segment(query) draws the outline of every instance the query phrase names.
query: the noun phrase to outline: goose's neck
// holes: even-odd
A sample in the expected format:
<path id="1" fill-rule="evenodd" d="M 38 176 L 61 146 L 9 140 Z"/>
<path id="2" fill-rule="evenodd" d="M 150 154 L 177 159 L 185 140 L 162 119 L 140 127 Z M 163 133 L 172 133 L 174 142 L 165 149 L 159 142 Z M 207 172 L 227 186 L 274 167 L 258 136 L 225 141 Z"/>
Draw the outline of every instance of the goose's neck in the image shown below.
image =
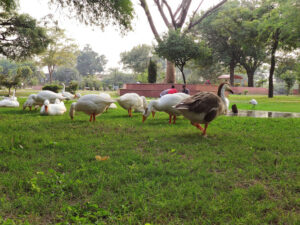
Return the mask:
<path id="1" fill-rule="evenodd" d="M 150 101 L 150 102 L 147 107 L 148 108 L 147 115 L 145 116 L 149 116 L 153 109 L 154 107 L 155 109 L 158 102 L 157 100 L 154 100 Z"/>
<path id="2" fill-rule="evenodd" d="M 226 99 L 225 94 L 225 87 L 223 84 L 221 87 L 220 85 L 218 92 L 218 96 L 225 102 L 226 102 L 225 97 Z"/>

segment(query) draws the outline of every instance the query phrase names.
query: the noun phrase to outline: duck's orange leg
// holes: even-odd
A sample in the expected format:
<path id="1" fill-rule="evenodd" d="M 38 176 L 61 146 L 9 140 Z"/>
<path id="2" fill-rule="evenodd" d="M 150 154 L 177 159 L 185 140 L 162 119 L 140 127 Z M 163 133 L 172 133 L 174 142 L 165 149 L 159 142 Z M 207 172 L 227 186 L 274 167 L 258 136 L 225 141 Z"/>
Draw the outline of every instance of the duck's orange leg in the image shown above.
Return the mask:
<path id="1" fill-rule="evenodd" d="M 170 113 L 169 115 L 169 123 L 170 125 L 172 121 L 172 117 Z"/>
<path id="2" fill-rule="evenodd" d="M 93 120 L 95 123 L 95 113 L 91 114 L 93 115 Z"/>
<path id="3" fill-rule="evenodd" d="M 174 115 L 173 118 L 173 124 L 177 123 L 176 122 L 176 115 Z"/>
<path id="4" fill-rule="evenodd" d="M 203 131 L 203 136 L 205 136 L 206 135 L 206 131 L 208 126 L 208 123 L 206 123 Z"/>
<path id="5" fill-rule="evenodd" d="M 192 121 L 191 124 L 199 129 L 203 132 L 204 132 L 204 128 L 198 123 L 193 123 Z"/>
<path id="6" fill-rule="evenodd" d="M 155 116 L 155 111 L 152 111 L 152 115 L 154 119 Z"/>
<path id="7" fill-rule="evenodd" d="M 92 119 L 93 114 L 90 115 L 90 120 L 89 120 L 91 123 Z"/>
<path id="8" fill-rule="evenodd" d="M 132 117 L 132 109 L 130 108 L 129 107 L 128 112 L 129 117 Z"/>

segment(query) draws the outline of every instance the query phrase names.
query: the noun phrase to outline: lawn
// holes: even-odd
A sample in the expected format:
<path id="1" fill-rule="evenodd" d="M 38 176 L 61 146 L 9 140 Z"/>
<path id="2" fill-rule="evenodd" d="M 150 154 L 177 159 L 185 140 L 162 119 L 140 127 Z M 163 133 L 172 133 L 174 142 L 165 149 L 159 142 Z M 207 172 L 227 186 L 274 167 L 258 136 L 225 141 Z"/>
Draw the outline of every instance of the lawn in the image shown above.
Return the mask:
<path id="1" fill-rule="evenodd" d="M 148 118 L 143 125 L 141 114 L 135 112 L 130 119 L 125 110 L 120 108 L 108 111 L 97 118 L 96 122 L 88 122 L 89 116 L 79 112 L 72 121 L 68 115 L 50 117 L 40 116 L 38 111 L 24 111 L 20 108 L 0 108 L 0 224 L 164 224 L 300 224 L 300 118 L 275 118 L 219 117 L 209 125 L 207 138 L 201 136 L 199 131 L 186 120 L 179 116 L 176 125 L 168 125 L 168 114 L 158 112 L 155 118 Z M 248 102 L 253 97 L 259 102 L 255 109 L 300 112 L 300 98 L 283 96 L 270 99 L 263 96 L 230 96 L 230 102 L 237 104 L 239 109 L 252 109 Z M 108 160 L 98 161 L 94 156 L 109 156 Z M 20 105 L 27 99 L 19 97 Z M 66 104 L 68 110 L 71 102 Z"/>

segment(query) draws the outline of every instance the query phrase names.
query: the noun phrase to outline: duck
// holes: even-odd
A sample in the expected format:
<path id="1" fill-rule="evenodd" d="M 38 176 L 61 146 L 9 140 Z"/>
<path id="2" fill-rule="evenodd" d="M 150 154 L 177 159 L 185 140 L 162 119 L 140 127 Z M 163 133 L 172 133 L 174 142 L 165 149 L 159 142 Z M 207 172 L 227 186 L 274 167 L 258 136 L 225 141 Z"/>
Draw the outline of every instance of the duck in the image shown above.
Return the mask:
<path id="1" fill-rule="evenodd" d="M 98 95 L 100 96 L 102 96 L 100 97 L 111 99 L 111 96 L 107 93 L 103 93 L 103 92 Z M 108 109 L 108 108 L 112 109 L 116 109 L 117 107 L 118 106 L 114 103 L 110 104 L 110 106 L 108 107 L 107 108 L 105 111 L 109 110 Z"/>
<path id="2" fill-rule="evenodd" d="M 131 117 L 132 117 L 132 109 L 134 109 L 136 111 L 144 113 L 145 110 L 147 106 L 147 102 L 145 97 L 144 96 L 140 96 L 136 93 L 127 93 L 121 96 L 122 97 L 117 98 L 117 101 L 121 107 L 128 111 L 128 116 Z"/>
<path id="3" fill-rule="evenodd" d="M 253 107 L 254 109 L 257 104 L 258 104 L 257 100 L 253 99 L 252 98 L 249 102 L 249 105 L 250 103 Z"/>
<path id="4" fill-rule="evenodd" d="M 155 114 L 155 111 L 161 111 L 165 112 L 169 114 L 169 124 L 171 124 L 172 123 L 172 119 L 173 117 L 173 124 L 177 123 L 176 122 L 176 117 L 182 114 L 181 113 L 178 109 L 177 109 L 173 107 L 183 100 L 189 97 L 190 97 L 190 95 L 183 93 L 175 93 L 173 94 L 168 94 L 164 95 L 158 99 L 156 100 L 151 100 L 148 105 L 143 115 L 143 119 L 142 122 L 144 122 L 150 114 L 152 112 L 153 118 Z"/>
<path id="5" fill-rule="evenodd" d="M 101 97 L 97 94 L 90 94 L 80 97 L 78 101 L 71 104 L 70 110 L 69 113 L 71 119 L 73 120 L 75 111 L 80 111 L 85 113 L 90 116 L 90 123 L 93 119 L 94 122 L 96 120 L 95 117 L 102 114 L 106 109 L 109 105 L 115 102 L 115 100 Z"/>
<path id="6" fill-rule="evenodd" d="M 75 95 L 69 92 L 66 92 L 65 89 L 65 85 L 66 84 L 62 83 L 63 87 L 63 89 L 61 93 L 63 97 L 65 97 L 66 100 L 72 100 L 78 98 L 79 98 L 82 96 L 78 93 L 75 94 Z"/>
<path id="7" fill-rule="evenodd" d="M 0 102 L 0 107 L 11 107 L 16 108 L 14 107 L 19 107 L 19 102 L 17 101 L 17 97 L 15 97 L 15 91 L 14 89 L 13 96 L 7 97 L 6 97 L 2 100 Z"/>
<path id="8" fill-rule="evenodd" d="M 56 99 L 54 104 L 50 104 L 50 102 L 47 98 L 44 102 L 43 106 L 41 107 L 40 114 L 43 115 L 48 115 L 53 116 L 58 115 L 62 115 L 67 111 L 65 106 L 63 102 L 58 99 Z"/>
<path id="9" fill-rule="evenodd" d="M 63 94 L 59 93 L 56 93 L 52 91 L 46 90 L 42 90 L 44 91 L 41 91 L 37 94 L 32 96 L 32 98 L 38 106 L 39 105 L 43 105 L 45 101 L 46 100 L 48 99 L 50 103 L 55 103 L 56 98 L 57 99 L 61 101 L 65 100 L 66 98 L 61 95 Z"/>
<path id="10" fill-rule="evenodd" d="M 219 85 L 217 94 L 210 92 L 200 92 L 190 97 L 185 99 L 174 107 L 181 112 L 186 119 L 190 120 L 191 124 L 202 131 L 202 135 L 206 137 L 206 131 L 209 123 L 211 122 L 220 115 L 226 114 L 228 109 L 226 105 L 225 95 L 225 91 L 233 92 L 228 83 L 224 82 Z M 205 124 L 204 128 L 199 124 Z"/>
<path id="11" fill-rule="evenodd" d="M 29 95 L 27 99 L 24 103 L 23 106 L 23 110 L 25 110 L 27 106 L 30 110 L 31 111 L 33 106 L 34 106 L 36 110 L 39 106 L 43 106 L 42 105 L 37 103 L 34 99 L 36 96 L 36 94 L 33 94 Z"/>

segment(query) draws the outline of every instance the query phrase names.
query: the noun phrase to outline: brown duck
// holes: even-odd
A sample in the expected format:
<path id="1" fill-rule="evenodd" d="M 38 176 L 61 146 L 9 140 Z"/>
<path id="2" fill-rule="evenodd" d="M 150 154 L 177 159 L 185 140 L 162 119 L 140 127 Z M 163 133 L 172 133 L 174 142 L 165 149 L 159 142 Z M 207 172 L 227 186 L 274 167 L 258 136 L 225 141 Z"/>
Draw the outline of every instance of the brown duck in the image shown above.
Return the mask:
<path id="1" fill-rule="evenodd" d="M 229 91 L 233 93 L 228 83 L 221 83 L 218 88 L 218 92 L 217 95 L 211 92 L 200 92 L 190 97 L 185 99 L 174 107 L 181 112 L 183 116 L 191 121 L 191 124 L 195 126 L 202 131 L 203 135 L 206 135 L 206 131 L 208 124 L 218 116 L 222 115 L 227 113 L 227 109 L 225 97 L 225 91 Z M 199 124 L 205 124 L 204 128 Z"/>

